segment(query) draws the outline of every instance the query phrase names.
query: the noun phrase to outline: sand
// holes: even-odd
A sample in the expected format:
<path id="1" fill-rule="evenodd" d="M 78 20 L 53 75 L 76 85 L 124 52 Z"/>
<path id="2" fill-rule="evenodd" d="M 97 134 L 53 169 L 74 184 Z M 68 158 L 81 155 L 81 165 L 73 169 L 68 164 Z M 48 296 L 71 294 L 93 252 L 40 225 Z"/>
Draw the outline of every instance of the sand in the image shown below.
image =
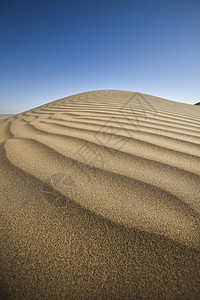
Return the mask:
<path id="1" fill-rule="evenodd" d="M 0 114 L 0 124 L 6 119 L 10 117 L 11 116 L 13 115 L 11 114 Z"/>
<path id="2" fill-rule="evenodd" d="M 199 299 L 200 291 L 200 127 L 200 112 L 197 106 L 180 103 L 148 95 L 125 91 L 111 90 L 103 90 L 83 93 L 64 98 L 8 118 L 0 121 L 0 222 L 1 226 L 0 241 L 1 260 L 0 271 L 1 295 L 3 299 Z"/>

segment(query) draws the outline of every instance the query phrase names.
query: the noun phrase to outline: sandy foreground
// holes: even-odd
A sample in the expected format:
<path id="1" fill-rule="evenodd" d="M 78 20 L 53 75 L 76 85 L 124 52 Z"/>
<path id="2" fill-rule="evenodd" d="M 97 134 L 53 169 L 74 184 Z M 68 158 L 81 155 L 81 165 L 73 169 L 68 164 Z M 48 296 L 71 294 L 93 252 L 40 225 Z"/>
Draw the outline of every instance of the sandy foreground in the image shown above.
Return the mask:
<path id="1" fill-rule="evenodd" d="M 0 121 L 0 273 L 1 299 L 199 299 L 200 295 L 200 107 L 127 91 L 103 90 L 79 94 L 58 100 Z"/>

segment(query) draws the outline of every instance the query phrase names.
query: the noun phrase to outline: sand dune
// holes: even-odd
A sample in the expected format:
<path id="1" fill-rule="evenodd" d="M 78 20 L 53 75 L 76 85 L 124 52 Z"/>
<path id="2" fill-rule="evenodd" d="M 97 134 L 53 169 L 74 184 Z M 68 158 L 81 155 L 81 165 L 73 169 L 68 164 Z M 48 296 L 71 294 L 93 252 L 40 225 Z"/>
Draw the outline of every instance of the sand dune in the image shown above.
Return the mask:
<path id="1" fill-rule="evenodd" d="M 200 117 L 199 107 L 171 101 L 152 96 L 125 91 L 104 90 L 78 94 L 49 103 L 1 121 L 0 126 L 0 160 L 1 256 L 1 289 L 3 298 L 18 299 L 192 299 L 198 299 L 200 292 Z"/>
<path id="2" fill-rule="evenodd" d="M 13 115 L 7 114 L 0 114 L 0 124 L 6 119 L 10 117 L 11 116 Z"/>

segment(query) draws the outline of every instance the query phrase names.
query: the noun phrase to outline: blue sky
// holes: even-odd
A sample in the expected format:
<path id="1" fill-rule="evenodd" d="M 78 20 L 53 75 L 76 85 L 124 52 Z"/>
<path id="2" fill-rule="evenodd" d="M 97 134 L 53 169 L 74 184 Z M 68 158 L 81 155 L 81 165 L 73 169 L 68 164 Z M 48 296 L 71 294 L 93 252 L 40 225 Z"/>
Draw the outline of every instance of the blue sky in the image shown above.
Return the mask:
<path id="1" fill-rule="evenodd" d="M 62 0 L 46 1 L 8 1 L 0 2 L 0 113 L 17 113 L 69 95 L 81 92 L 99 89 L 117 89 L 135 91 L 162 97 L 173 100 L 192 104 L 200 101 L 200 1 L 196 0 L 166 1 L 103 0 L 99 1 L 66 1 Z"/>

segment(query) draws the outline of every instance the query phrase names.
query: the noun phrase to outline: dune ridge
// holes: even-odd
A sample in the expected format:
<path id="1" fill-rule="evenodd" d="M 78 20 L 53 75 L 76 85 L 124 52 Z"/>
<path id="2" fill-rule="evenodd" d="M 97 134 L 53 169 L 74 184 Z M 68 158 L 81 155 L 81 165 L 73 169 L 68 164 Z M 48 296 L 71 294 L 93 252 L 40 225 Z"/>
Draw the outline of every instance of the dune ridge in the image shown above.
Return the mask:
<path id="1" fill-rule="evenodd" d="M 2 183 L 0 191 L 1 203 L 1 269 L 2 295 L 7 295 L 11 298 L 58 299 L 90 298 L 137 299 L 161 298 L 182 299 L 196 299 L 200 293 L 199 282 L 200 266 L 200 115 L 197 107 L 143 94 L 126 91 L 103 90 L 78 94 L 60 99 L 0 121 L 0 178 Z"/>

